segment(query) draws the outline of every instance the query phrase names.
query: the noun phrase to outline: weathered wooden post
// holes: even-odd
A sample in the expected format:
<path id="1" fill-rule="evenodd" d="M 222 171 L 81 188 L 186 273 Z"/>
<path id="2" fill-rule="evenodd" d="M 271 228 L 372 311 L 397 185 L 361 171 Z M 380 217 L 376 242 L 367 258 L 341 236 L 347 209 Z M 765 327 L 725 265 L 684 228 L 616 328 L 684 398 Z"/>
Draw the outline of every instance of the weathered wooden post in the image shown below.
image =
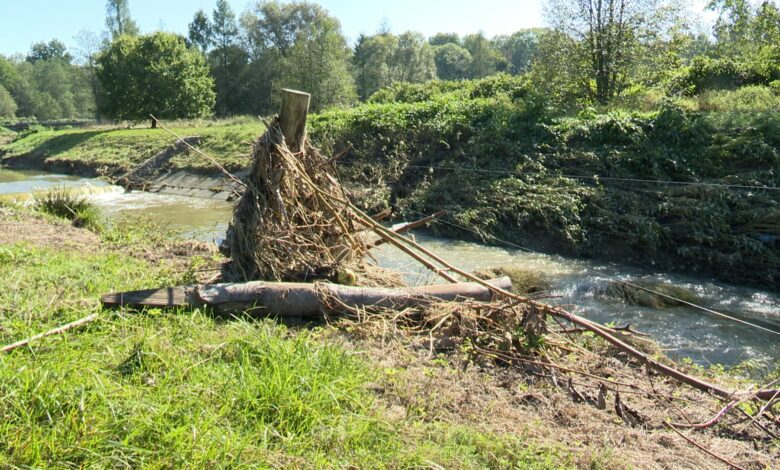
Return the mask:
<path id="1" fill-rule="evenodd" d="M 306 137 L 306 125 L 311 95 L 307 93 L 295 90 L 287 89 L 282 89 L 282 102 L 279 114 L 279 124 L 285 139 L 287 147 L 294 153 L 300 152 Z"/>

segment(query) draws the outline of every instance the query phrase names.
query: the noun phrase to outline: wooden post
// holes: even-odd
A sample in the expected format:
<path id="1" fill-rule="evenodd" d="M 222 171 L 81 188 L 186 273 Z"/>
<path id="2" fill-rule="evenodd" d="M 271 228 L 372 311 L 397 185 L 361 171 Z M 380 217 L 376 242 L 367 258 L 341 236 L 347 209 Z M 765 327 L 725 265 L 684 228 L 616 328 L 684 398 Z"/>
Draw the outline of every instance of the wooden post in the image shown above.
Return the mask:
<path id="1" fill-rule="evenodd" d="M 311 95 L 304 92 L 288 89 L 282 89 L 282 102 L 279 117 L 280 126 L 288 148 L 293 152 L 300 152 L 306 136 L 306 124 Z"/>

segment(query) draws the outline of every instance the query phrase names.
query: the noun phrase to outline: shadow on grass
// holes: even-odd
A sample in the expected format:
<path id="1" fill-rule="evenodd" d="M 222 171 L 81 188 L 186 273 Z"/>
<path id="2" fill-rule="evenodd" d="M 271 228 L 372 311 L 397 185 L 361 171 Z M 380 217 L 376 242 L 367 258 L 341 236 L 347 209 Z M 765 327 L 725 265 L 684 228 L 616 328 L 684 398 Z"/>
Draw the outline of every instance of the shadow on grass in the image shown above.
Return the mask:
<path id="1" fill-rule="evenodd" d="M 112 132 L 112 130 L 94 130 L 61 134 L 46 139 L 29 151 L 22 154 L 8 157 L 4 159 L 4 163 L 10 166 L 29 167 L 35 167 L 40 168 L 44 166 L 49 156 L 67 152 L 89 140 L 102 134 Z"/>

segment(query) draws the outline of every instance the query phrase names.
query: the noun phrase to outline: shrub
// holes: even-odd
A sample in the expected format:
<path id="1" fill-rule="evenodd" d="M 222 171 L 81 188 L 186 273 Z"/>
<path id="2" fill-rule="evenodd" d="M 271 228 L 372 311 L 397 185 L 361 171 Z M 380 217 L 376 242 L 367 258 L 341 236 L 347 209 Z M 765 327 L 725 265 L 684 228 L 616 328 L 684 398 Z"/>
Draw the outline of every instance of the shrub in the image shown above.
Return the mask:
<path id="1" fill-rule="evenodd" d="M 731 59 L 715 59 L 704 57 L 696 57 L 691 66 L 683 69 L 681 73 L 672 79 L 670 83 L 670 92 L 674 94 L 691 95 L 701 93 L 708 90 L 728 90 L 750 85 L 767 85 L 772 81 L 780 79 L 780 68 L 767 62 L 738 62 Z"/>
<path id="2" fill-rule="evenodd" d="M 73 189 L 63 186 L 56 186 L 47 190 L 34 195 L 34 206 L 36 210 L 57 217 L 72 221 L 73 226 L 87 228 L 91 230 L 99 230 L 102 224 L 101 221 L 102 216 L 99 208 L 82 196 L 78 195 Z"/>

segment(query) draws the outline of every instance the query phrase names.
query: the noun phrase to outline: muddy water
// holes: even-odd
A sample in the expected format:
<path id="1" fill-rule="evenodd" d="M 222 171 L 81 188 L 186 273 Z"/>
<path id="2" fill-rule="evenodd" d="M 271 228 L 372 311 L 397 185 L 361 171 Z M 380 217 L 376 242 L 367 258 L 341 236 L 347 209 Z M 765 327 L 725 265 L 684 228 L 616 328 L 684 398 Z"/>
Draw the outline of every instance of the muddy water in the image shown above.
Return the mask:
<path id="1" fill-rule="evenodd" d="M 620 325 L 631 324 L 636 328 L 650 334 L 666 348 L 669 355 L 679 358 L 688 357 L 700 364 L 716 364 L 733 365 L 749 361 L 760 368 L 780 363 L 780 336 L 735 323 L 692 308 L 680 307 L 657 309 L 624 303 L 598 294 L 612 280 L 665 282 L 686 288 L 697 296 L 702 305 L 780 331 L 780 297 L 775 293 L 717 283 L 712 280 L 688 277 L 616 264 L 543 255 L 417 235 L 417 240 L 444 258 L 464 269 L 469 270 L 499 266 L 516 266 L 541 273 L 550 279 L 553 285 L 548 302 L 564 305 L 593 320 Z M 145 193 L 128 193 L 99 181 L 34 172 L 10 171 L 0 168 L 0 199 L 12 193 L 22 199 L 32 191 L 60 184 L 80 186 L 111 217 L 140 216 L 169 226 L 199 240 L 220 241 L 230 216 L 230 204 L 224 201 Z M 401 271 L 412 285 L 419 285 L 436 281 L 436 277 L 390 246 L 384 246 L 375 253 L 380 265 Z"/>
<path id="2" fill-rule="evenodd" d="M 34 171 L 13 171 L 0 167 L 0 200 L 14 200 L 23 202 L 31 200 L 35 192 L 56 186 L 69 186 L 102 207 L 107 216 L 114 219 L 140 216 L 173 229 L 180 231 L 185 235 L 203 241 L 216 241 L 225 233 L 232 208 L 228 202 L 216 199 L 208 199 L 171 195 L 140 192 L 127 192 L 122 188 L 99 180 Z"/>

